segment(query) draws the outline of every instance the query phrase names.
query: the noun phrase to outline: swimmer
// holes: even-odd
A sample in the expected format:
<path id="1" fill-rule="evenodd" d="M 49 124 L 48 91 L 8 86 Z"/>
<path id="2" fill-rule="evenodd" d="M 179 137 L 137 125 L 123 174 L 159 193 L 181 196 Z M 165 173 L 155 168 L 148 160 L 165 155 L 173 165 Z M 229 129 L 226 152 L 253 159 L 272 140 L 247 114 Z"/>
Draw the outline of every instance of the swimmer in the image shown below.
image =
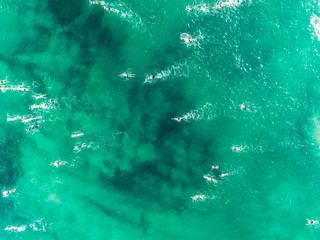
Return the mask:
<path id="1" fill-rule="evenodd" d="M 187 7 L 186 5 L 186 11 L 192 11 L 194 9 L 188 5 Z"/>
<path id="2" fill-rule="evenodd" d="M 84 147 L 86 147 L 86 144 L 84 143 L 80 144 L 82 145 L 76 146 L 75 145 L 74 150 L 79 150 Z"/>
<path id="3" fill-rule="evenodd" d="M 217 183 L 219 182 L 215 179 L 211 177 L 213 176 L 207 175 L 202 176 L 208 181 L 211 182 Z"/>
<path id="4" fill-rule="evenodd" d="M 135 74 L 125 73 L 123 73 L 118 76 L 123 77 L 132 77 L 130 78 L 135 77 Z"/>
<path id="5" fill-rule="evenodd" d="M 240 106 L 241 110 L 245 110 L 244 109 L 250 112 L 252 111 L 248 108 L 249 107 L 243 104 L 238 105 Z"/>
<path id="6" fill-rule="evenodd" d="M 90 4 L 94 4 L 105 5 L 105 2 L 103 1 L 90 1 Z"/>
<path id="7" fill-rule="evenodd" d="M 319 221 L 317 220 L 313 220 L 305 219 L 307 220 L 307 224 L 305 225 L 315 225 L 319 224 Z"/>
<path id="8" fill-rule="evenodd" d="M 16 191 L 16 189 L 14 188 L 8 191 L 3 191 L 2 194 L 3 197 L 7 197 L 12 193 Z"/>
<path id="9" fill-rule="evenodd" d="M 19 87 L 17 87 L 11 90 L 24 91 L 32 91 L 32 89 L 30 88 L 26 88 L 18 86 Z"/>
<path id="10" fill-rule="evenodd" d="M 4 84 L 10 82 L 6 79 L 2 80 L 0 80 L 0 84 Z"/>
<path id="11" fill-rule="evenodd" d="M 186 120 L 188 119 L 187 116 L 182 116 L 184 117 L 171 118 L 171 120 L 175 120 L 175 121 L 179 122 L 183 119 L 187 119 Z"/>
<path id="12" fill-rule="evenodd" d="M 109 11 L 116 12 L 114 13 L 119 13 L 119 10 L 113 8 L 109 8 Z"/>
<path id="13" fill-rule="evenodd" d="M 37 100 L 38 99 L 42 99 L 42 98 L 46 99 L 46 94 L 41 94 L 43 95 L 39 94 L 41 95 L 33 95 L 32 97 Z"/>
<path id="14" fill-rule="evenodd" d="M 14 120 L 22 119 L 22 117 L 21 116 L 17 116 L 12 118 L 11 119 L 7 113 L 7 121 L 16 121 Z"/>
<path id="15" fill-rule="evenodd" d="M 188 34 L 186 35 L 185 36 L 180 38 L 180 39 L 184 41 L 185 44 L 188 44 L 190 42 L 195 42 L 198 40 L 193 38 Z"/>
<path id="16" fill-rule="evenodd" d="M 191 197 L 193 201 L 197 201 L 198 199 L 201 200 L 205 200 L 206 198 L 206 196 L 204 195 L 196 195 L 192 197 Z"/>
<path id="17" fill-rule="evenodd" d="M 220 177 L 222 178 L 226 176 L 232 175 L 234 173 L 230 172 L 229 173 L 221 174 Z"/>
<path id="18" fill-rule="evenodd" d="M 151 75 L 146 79 L 149 80 L 155 79 L 158 78 L 159 79 L 163 76 L 160 74 L 158 74 L 154 76 L 152 75 Z"/>
<path id="19" fill-rule="evenodd" d="M 48 109 L 49 107 L 44 104 L 46 103 L 44 103 L 37 105 L 35 104 L 30 107 L 30 109 L 42 108 L 43 109 Z"/>
<path id="20" fill-rule="evenodd" d="M 38 117 L 26 119 L 24 117 L 24 120 L 23 118 L 21 122 L 27 122 L 25 123 L 32 121 L 33 120 L 40 119 L 43 117 L 41 116 Z"/>
<path id="21" fill-rule="evenodd" d="M 50 163 L 50 166 L 53 166 L 58 167 L 66 164 L 66 162 L 64 161 L 56 161 L 52 163 Z"/>
<path id="22" fill-rule="evenodd" d="M 215 8 L 219 8 L 218 9 L 222 7 L 222 3 L 219 3 L 215 5 Z"/>
<path id="23" fill-rule="evenodd" d="M 244 147 L 242 146 L 234 146 L 233 145 L 232 150 L 236 152 L 240 152 L 244 150 Z"/>
<path id="24" fill-rule="evenodd" d="M 39 127 L 39 125 L 33 125 L 28 129 L 26 130 L 29 131 L 30 131 Z"/>
<path id="25" fill-rule="evenodd" d="M 113 11 L 114 9 L 106 7 L 107 6 L 103 6 L 103 9 L 107 11 Z"/>
<path id="26" fill-rule="evenodd" d="M 21 232 L 26 230 L 26 226 L 23 225 L 19 227 L 15 226 L 6 227 L 5 230 L 8 231 L 14 231 Z"/>
<path id="27" fill-rule="evenodd" d="M 218 164 L 217 166 L 212 166 L 212 169 L 219 169 L 219 168 Z"/>
<path id="28" fill-rule="evenodd" d="M 78 137 L 84 135 L 84 133 L 74 133 L 76 134 L 72 134 L 71 137 L 73 138 Z"/>

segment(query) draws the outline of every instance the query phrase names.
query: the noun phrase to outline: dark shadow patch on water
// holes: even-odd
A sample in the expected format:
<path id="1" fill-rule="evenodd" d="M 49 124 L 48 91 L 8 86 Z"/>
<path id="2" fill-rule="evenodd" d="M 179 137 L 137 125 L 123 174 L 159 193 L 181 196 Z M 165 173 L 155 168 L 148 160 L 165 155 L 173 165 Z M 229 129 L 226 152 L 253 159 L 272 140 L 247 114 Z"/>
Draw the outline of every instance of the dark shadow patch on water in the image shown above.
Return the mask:
<path id="1" fill-rule="evenodd" d="M 39 25 L 35 25 L 32 29 L 36 32 L 35 35 L 29 36 L 25 36 L 21 42 L 19 43 L 15 52 L 16 55 L 23 54 L 35 54 L 46 51 L 49 45 L 52 34 L 52 31 L 48 28 L 44 26 Z"/>
<path id="2" fill-rule="evenodd" d="M 114 120 L 113 124 L 115 129 L 123 129 L 127 132 L 128 136 L 139 136 L 136 155 L 133 159 L 126 159 L 127 155 L 122 153 L 126 151 L 126 144 L 115 148 L 116 154 L 115 158 L 121 161 L 129 162 L 133 166 L 128 170 L 116 169 L 113 176 L 108 175 L 101 173 L 100 177 L 103 185 L 107 188 L 111 185 L 118 190 L 134 197 L 146 200 L 145 202 L 158 205 L 166 209 L 174 209 L 178 214 L 189 207 L 189 195 L 203 188 L 205 181 L 202 176 L 206 170 L 210 172 L 210 167 L 207 163 L 213 160 L 214 156 L 209 150 L 215 140 L 213 134 L 205 134 L 197 130 L 201 124 L 205 125 L 202 129 L 214 129 L 214 122 L 196 123 L 187 123 L 192 126 L 185 129 L 185 122 L 178 123 L 169 119 L 182 114 L 176 112 L 179 106 L 193 106 L 188 100 L 184 101 L 183 87 L 178 89 L 167 87 L 163 84 L 157 84 L 150 86 L 144 86 L 134 83 L 128 91 L 128 100 L 131 116 L 137 115 L 141 116 L 140 124 L 136 124 L 132 125 L 130 120 L 126 119 L 120 120 Z M 151 146 L 151 150 L 143 146 Z M 170 104 L 174 103 L 178 105 Z"/>
<path id="3" fill-rule="evenodd" d="M 80 46 L 78 56 L 76 61 L 82 65 L 87 67 L 94 64 L 98 61 L 103 61 L 110 52 L 113 56 L 114 61 L 121 58 L 120 54 L 119 56 L 120 49 L 127 37 L 124 31 L 120 31 L 116 33 L 104 22 L 104 18 L 106 17 L 101 9 L 93 9 L 83 21 L 76 24 L 71 25 L 70 28 L 63 33 L 67 38 L 70 44 L 74 43 L 78 43 Z"/>
<path id="4" fill-rule="evenodd" d="M 17 178 L 21 176 L 22 172 L 21 171 L 16 164 L 15 161 L 21 157 L 21 154 L 19 148 L 19 140 L 16 138 L 12 138 L 8 140 L 7 140 L 0 145 L 0 186 L 3 187 L 13 187 L 15 183 Z"/>
<path id="5" fill-rule="evenodd" d="M 48 6 L 50 10 L 56 18 L 61 25 L 67 25 L 71 23 L 83 13 L 86 5 L 87 5 L 87 1 L 83 0 L 71 0 L 67 1 L 59 0 L 49 0 Z"/>
<path id="6" fill-rule="evenodd" d="M 145 218 L 145 217 L 144 213 L 141 213 L 140 218 L 139 220 L 135 219 L 132 218 L 120 212 L 119 210 L 108 207 L 101 204 L 86 196 L 83 196 L 83 198 L 96 207 L 102 211 L 106 216 L 117 220 L 123 223 L 133 226 L 133 227 L 141 229 L 144 235 L 146 235 L 150 224 Z"/>
<path id="7" fill-rule="evenodd" d="M 153 162 L 144 162 L 135 164 L 130 171 L 123 171 L 118 168 L 112 177 L 107 176 L 102 173 L 100 175 L 101 180 L 106 187 L 110 187 L 110 183 L 117 190 L 144 200 L 152 205 L 155 204 L 167 209 L 172 209 L 179 213 L 180 213 L 188 208 L 188 204 L 184 192 L 188 191 L 190 187 L 196 187 L 193 185 L 197 185 L 197 175 L 190 168 L 182 173 L 188 177 L 184 178 L 180 178 L 173 175 L 172 174 L 171 170 L 175 170 L 179 167 L 174 167 L 166 163 L 176 164 L 172 158 L 169 155 L 162 158 L 168 158 L 168 162 L 164 163 L 159 159 Z M 163 195 L 162 191 L 158 188 L 161 186 L 165 186 L 169 191 L 169 195 Z M 178 196 L 172 192 L 174 188 L 179 188 L 182 194 Z"/>
<path id="8" fill-rule="evenodd" d="M 0 191 L 5 190 L 9 190 L 14 188 L 17 179 L 21 177 L 23 173 L 21 168 L 19 166 L 19 158 L 21 157 L 21 153 L 19 147 L 20 140 L 21 136 L 11 136 L 15 133 L 11 133 L 10 139 L 2 140 L 0 146 Z M 8 201 L 0 196 L 0 211 L 1 215 L 6 216 L 9 210 L 14 208 L 13 202 Z"/>

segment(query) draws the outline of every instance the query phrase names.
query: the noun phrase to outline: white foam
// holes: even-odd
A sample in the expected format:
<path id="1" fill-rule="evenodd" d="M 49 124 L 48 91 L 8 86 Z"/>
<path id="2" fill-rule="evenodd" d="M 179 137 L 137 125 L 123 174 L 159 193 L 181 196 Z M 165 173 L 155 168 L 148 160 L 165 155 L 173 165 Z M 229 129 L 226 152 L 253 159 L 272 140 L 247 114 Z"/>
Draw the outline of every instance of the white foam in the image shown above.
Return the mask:
<path id="1" fill-rule="evenodd" d="M 29 226 L 32 230 L 37 231 L 47 232 L 46 231 L 46 229 L 45 228 L 47 224 L 45 223 L 43 223 L 43 218 L 37 220 L 36 219 L 33 223 L 29 224 Z"/>
<path id="2" fill-rule="evenodd" d="M 245 0 L 230 0 L 228 1 L 222 1 L 215 4 L 209 4 L 203 3 L 192 5 L 187 5 L 186 7 L 186 11 L 190 12 L 188 13 L 205 14 L 210 14 L 217 13 L 217 10 L 225 8 L 233 8 L 235 9 L 241 5 L 244 1 Z M 248 2 L 251 3 L 251 1 Z"/>
<path id="3" fill-rule="evenodd" d="M 155 83 L 159 81 L 164 81 L 168 79 L 170 77 L 183 77 L 188 76 L 189 72 L 187 67 L 187 63 L 185 62 L 183 63 L 178 63 L 170 66 L 166 69 L 156 73 L 155 75 L 148 74 L 145 79 L 144 84 L 150 84 Z M 154 76 L 153 78 L 151 77 Z"/>
<path id="4" fill-rule="evenodd" d="M 214 109 L 212 104 L 207 102 L 204 106 L 200 107 L 201 108 L 194 109 L 190 111 L 181 117 L 180 118 L 186 121 L 191 120 L 212 120 L 214 117 Z"/>
<path id="5" fill-rule="evenodd" d="M 320 17 L 316 16 L 318 15 L 313 14 L 311 17 L 310 22 L 311 26 L 312 26 L 314 31 L 313 34 L 313 35 L 317 37 L 320 42 Z"/>
<path id="6" fill-rule="evenodd" d="M 104 8 L 102 9 L 106 10 L 106 11 L 116 15 L 128 22 L 134 27 L 144 30 L 144 26 L 143 25 L 140 17 L 134 12 L 124 3 L 119 1 L 114 3 L 110 2 L 98 1 L 91 1 L 90 4 L 100 5 Z"/>
<path id="7" fill-rule="evenodd" d="M 184 44 L 188 47 L 194 46 L 195 47 L 201 47 L 199 40 L 201 40 L 203 39 L 203 35 L 202 35 L 201 31 L 196 32 L 193 36 L 187 33 L 183 33 L 180 35 L 180 39 L 183 40 Z"/>

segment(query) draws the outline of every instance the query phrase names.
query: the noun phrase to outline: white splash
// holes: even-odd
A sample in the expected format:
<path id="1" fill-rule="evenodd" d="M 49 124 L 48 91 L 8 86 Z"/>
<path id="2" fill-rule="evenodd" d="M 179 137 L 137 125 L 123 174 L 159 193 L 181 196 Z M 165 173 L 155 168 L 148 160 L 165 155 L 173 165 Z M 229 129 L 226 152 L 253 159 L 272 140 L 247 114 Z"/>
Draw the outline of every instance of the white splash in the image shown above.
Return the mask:
<path id="1" fill-rule="evenodd" d="M 45 226 L 46 228 L 47 223 L 43 223 L 43 218 L 36 220 L 28 226 L 33 230 L 35 231 L 39 231 L 46 232 Z"/>
<path id="2" fill-rule="evenodd" d="M 180 39 L 183 40 L 184 44 L 188 47 L 194 46 L 195 47 L 201 47 L 199 40 L 202 40 L 204 38 L 201 32 L 202 31 L 198 31 L 198 33 L 194 34 L 194 36 L 191 35 L 187 33 L 183 33 L 180 35 Z"/>
<path id="3" fill-rule="evenodd" d="M 179 122 L 182 120 L 186 121 L 195 120 L 212 120 L 214 117 L 214 109 L 212 104 L 210 103 L 206 103 L 205 105 L 201 107 L 190 111 L 184 115 L 180 117 L 176 118 L 172 118 L 172 120 L 175 120 Z"/>
<path id="4" fill-rule="evenodd" d="M 155 83 L 160 80 L 163 81 L 167 80 L 170 77 L 184 77 L 188 76 L 189 72 L 188 67 L 187 69 L 187 64 L 185 61 L 184 63 L 180 63 L 170 66 L 166 69 L 156 73 L 157 74 L 153 75 L 148 74 L 145 79 L 144 84 L 150 84 Z"/>
<path id="5" fill-rule="evenodd" d="M 30 109 L 33 110 L 43 110 L 47 112 L 51 110 L 51 109 L 55 109 L 59 108 L 59 107 L 57 99 L 49 99 L 39 104 L 34 104 L 30 106 Z"/>

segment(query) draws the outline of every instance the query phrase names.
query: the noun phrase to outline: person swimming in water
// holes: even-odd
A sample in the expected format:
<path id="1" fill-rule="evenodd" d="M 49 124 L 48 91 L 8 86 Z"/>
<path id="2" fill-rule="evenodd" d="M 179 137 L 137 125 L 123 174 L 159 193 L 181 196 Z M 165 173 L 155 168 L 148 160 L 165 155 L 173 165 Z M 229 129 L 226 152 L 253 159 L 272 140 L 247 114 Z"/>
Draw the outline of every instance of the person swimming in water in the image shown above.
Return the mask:
<path id="1" fill-rule="evenodd" d="M 105 6 L 103 6 L 103 9 L 107 11 L 110 11 L 111 9 Z"/>
<path id="2" fill-rule="evenodd" d="M 10 82 L 6 79 L 2 80 L 0 80 L 0 84 L 4 84 Z"/>
<path id="3" fill-rule="evenodd" d="M 94 4 L 103 5 L 107 4 L 103 1 L 90 1 L 90 4 Z"/>
<path id="4" fill-rule="evenodd" d="M 78 137 L 84 135 L 84 133 L 80 133 L 82 132 L 78 133 L 75 133 L 70 136 L 73 138 Z"/>
<path id="5" fill-rule="evenodd" d="M 315 225 L 319 224 L 319 221 L 317 220 L 313 220 L 305 219 L 307 220 L 307 224 L 305 225 Z"/>
<path id="6" fill-rule="evenodd" d="M 219 169 L 219 168 L 218 164 L 217 166 L 212 166 L 212 169 Z"/>
<path id="7" fill-rule="evenodd" d="M 156 74 L 158 75 L 151 75 L 146 79 L 148 80 L 159 79 L 163 76 L 160 74 Z"/>
<path id="8" fill-rule="evenodd" d="M 192 38 L 192 36 L 186 33 L 182 33 L 180 36 L 180 39 L 184 41 L 185 44 L 188 44 L 192 42 L 197 42 L 197 39 L 196 38 Z"/>
<path id="9" fill-rule="evenodd" d="M 2 194 L 3 197 L 7 197 L 12 193 L 16 191 L 16 189 L 14 188 L 8 191 L 3 191 Z"/>
<path id="10" fill-rule="evenodd" d="M 86 147 L 86 144 L 84 143 L 80 144 L 82 145 L 76 146 L 75 145 L 74 150 L 79 150 L 84 147 Z"/>
<path id="11" fill-rule="evenodd" d="M 103 9 L 107 11 L 113 11 L 111 12 L 119 13 L 119 10 L 112 8 L 110 8 L 106 6 L 107 4 L 103 1 L 91 1 L 90 4 L 99 5 L 103 6 Z"/>
<path id="12" fill-rule="evenodd" d="M 249 106 L 242 104 L 238 105 L 240 106 L 241 110 L 246 110 L 250 112 L 252 111 L 247 107 Z"/>
<path id="13" fill-rule="evenodd" d="M 209 175 L 205 175 L 203 176 L 207 181 L 217 183 L 219 182 L 211 176 Z"/>
<path id="14" fill-rule="evenodd" d="M 58 167 L 66 164 L 66 162 L 64 161 L 56 161 L 52 163 L 49 165 L 52 166 Z"/>
<path id="15" fill-rule="evenodd" d="M 188 120 L 187 119 L 189 118 L 186 116 L 181 116 L 183 117 L 171 118 L 171 120 L 175 120 L 175 121 L 179 122 L 184 119 Z"/>
<path id="16" fill-rule="evenodd" d="M 39 125 L 33 125 L 28 129 L 26 130 L 29 131 L 30 131 L 35 129 L 39 127 Z"/>
<path id="17" fill-rule="evenodd" d="M 37 100 L 38 99 L 43 99 L 41 98 L 46 99 L 46 94 L 41 94 L 43 95 L 40 94 L 38 95 L 33 95 L 32 97 Z"/>
<path id="18" fill-rule="evenodd" d="M 194 9 L 188 5 L 187 7 L 186 5 L 186 11 L 192 11 Z"/>
<path id="19" fill-rule="evenodd" d="M 22 232 L 26 230 L 26 226 L 24 225 L 23 225 L 19 227 L 17 226 L 10 226 L 5 228 L 6 232 L 7 231 Z"/>
<path id="20" fill-rule="evenodd" d="M 230 173 L 221 174 L 220 177 L 222 178 L 226 176 L 232 175 L 234 173 L 232 172 L 228 172 Z"/>
<path id="21" fill-rule="evenodd" d="M 11 90 L 24 91 L 33 91 L 33 89 L 31 88 L 24 88 L 23 86 L 19 86 L 14 88 Z"/>
<path id="22" fill-rule="evenodd" d="M 204 195 L 196 195 L 192 197 L 191 197 L 193 201 L 201 200 L 205 200 L 206 198 L 206 196 Z"/>
<path id="23" fill-rule="evenodd" d="M 23 118 L 21 122 L 25 122 L 25 123 L 29 122 L 33 120 L 40 119 L 43 117 L 41 116 L 37 117 L 27 119 Z"/>
<path id="24" fill-rule="evenodd" d="M 125 72 L 121 74 L 118 76 L 123 77 L 128 77 L 132 78 L 136 76 L 134 75 L 136 74 L 126 73 Z"/>
<path id="25" fill-rule="evenodd" d="M 222 7 L 223 6 L 222 3 L 219 3 L 215 5 L 214 8 L 218 9 Z"/>
<path id="26" fill-rule="evenodd" d="M 39 108 L 44 109 L 48 109 L 49 107 L 44 103 L 37 105 L 35 104 L 30 107 L 30 109 L 41 109 Z"/>
<path id="27" fill-rule="evenodd" d="M 242 146 L 232 146 L 232 151 L 236 152 L 240 152 L 244 150 L 246 148 Z"/>

